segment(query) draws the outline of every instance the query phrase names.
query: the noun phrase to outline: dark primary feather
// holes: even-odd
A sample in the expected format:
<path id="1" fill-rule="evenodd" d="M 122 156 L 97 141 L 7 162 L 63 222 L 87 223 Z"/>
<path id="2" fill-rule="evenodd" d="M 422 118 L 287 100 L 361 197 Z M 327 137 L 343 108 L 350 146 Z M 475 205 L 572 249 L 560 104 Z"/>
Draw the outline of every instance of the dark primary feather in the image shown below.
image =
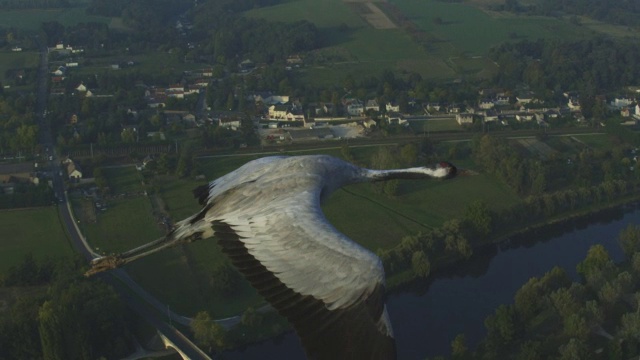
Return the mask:
<path id="1" fill-rule="evenodd" d="M 379 331 L 377 324 L 384 310 L 384 286 L 380 284 L 370 296 L 364 301 L 344 309 L 328 310 L 322 301 L 309 295 L 302 295 L 290 289 L 251 255 L 231 226 L 221 221 L 217 221 L 212 224 L 224 252 L 228 255 L 232 262 L 267 301 L 282 315 L 286 317 L 295 329 L 301 340 L 302 344 L 309 359 L 355 359 L 370 360 L 368 359 L 392 360 L 396 358 L 395 339 Z"/>

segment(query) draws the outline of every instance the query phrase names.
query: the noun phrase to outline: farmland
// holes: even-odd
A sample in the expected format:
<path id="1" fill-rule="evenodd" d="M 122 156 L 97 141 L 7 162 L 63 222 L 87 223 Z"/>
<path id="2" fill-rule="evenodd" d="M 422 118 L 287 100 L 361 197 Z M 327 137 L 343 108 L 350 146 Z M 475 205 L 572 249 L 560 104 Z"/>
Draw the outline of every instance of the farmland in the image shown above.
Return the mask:
<path id="1" fill-rule="evenodd" d="M 373 25 L 368 19 L 374 12 L 365 6 L 370 2 L 333 0 L 318 2 L 307 0 L 293 0 L 273 6 L 256 9 L 247 12 L 247 16 L 267 19 L 271 21 L 295 21 L 303 19 L 315 23 L 323 35 L 325 47 L 307 56 L 313 64 L 305 68 L 305 79 L 330 83 L 341 81 L 348 73 L 354 77 L 377 73 L 384 68 L 417 72 L 426 77 L 438 79 L 453 78 L 461 75 L 484 78 L 491 76 L 497 69 L 486 56 L 491 47 L 507 41 L 516 41 L 524 39 L 557 38 L 569 39 L 590 36 L 593 30 L 622 35 L 619 30 L 602 25 L 602 30 L 590 22 L 588 26 L 577 26 L 562 18 L 535 17 L 485 11 L 482 7 L 485 2 L 453 3 L 431 0 L 422 1 L 412 0 L 394 0 L 389 2 L 403 13 L 413 24 L 426 33 L 429 42 L 419 45 L 395 22 L 396 27 L 382 27 Z M 386 9 L 381 4 L 377 8 Z"/>

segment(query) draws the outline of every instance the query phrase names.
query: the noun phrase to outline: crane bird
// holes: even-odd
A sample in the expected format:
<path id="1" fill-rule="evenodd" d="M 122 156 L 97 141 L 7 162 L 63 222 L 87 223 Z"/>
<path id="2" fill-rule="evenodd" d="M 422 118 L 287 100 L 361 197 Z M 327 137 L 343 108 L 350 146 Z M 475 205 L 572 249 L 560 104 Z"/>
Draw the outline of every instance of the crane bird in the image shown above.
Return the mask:
<path id="1" fill-rule="evenodd" d="M 392 170 L 374 170 L 362 168 L 330 156 L 311 155 L 290 157 L 278 156 L 261 158 L 250 162 L 232 172 L 194 190 L 194 195 L 203 207 L 199 212 L 175 224 L 174 229 L 164 237 L 121 254 L 94 259 L 87 275 L 117 267 L 165 248 L 202 239 L 215 237 L 232 262 L 265 299 L 292 324 L 300 338 L 309 359 L 396 359 L 395 341 L 384 301 L 385 283 L 384 271 L 381 261 L 375 254 L 359 245 L 333 227 L 324 217 L 320 205 L 333 191 L 348 184 L 396 179 L 451 178 L 459 171 L 449 162 L 442 162 L 433 167 L 420 167 Z"/>

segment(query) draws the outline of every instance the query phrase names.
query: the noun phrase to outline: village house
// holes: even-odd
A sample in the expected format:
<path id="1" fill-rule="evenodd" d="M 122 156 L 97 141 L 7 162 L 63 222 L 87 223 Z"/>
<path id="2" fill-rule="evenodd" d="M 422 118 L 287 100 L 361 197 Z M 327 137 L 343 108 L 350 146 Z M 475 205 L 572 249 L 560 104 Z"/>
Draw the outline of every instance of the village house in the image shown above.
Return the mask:
<path id="1" fill-rule="evenodd" d="M 30 162 L 24 162 L 22 163 L 4 164 L 0 164 L 0 191 L 9 194 L 13 193 L 16 185 L 20 183 L 32 183 L 37 185 L 40 181 L 34 172 L 34 164 Z"/>
<path id="2" fill-rule="evenodd" d="M 528 121 L 532 121 L 534 118 L 534 114 L 532 113 L 517 113 L 515 117 L 517 121 L 523 122 Z"/>
<path id="3" fill-rule="evenodd" d="M 269 106 L 268 111 L 268 118 L 271 119 L 283 119 L 286 117 L 287 113 L 289 110 L 289 105 L 283 104 L 277 104 Z"/>
<path id="4" fill-rule="evenodd" d="M 372 111 L 378 112 L 380 111 L 380 107 L 376 99 L 370 99 L 366 101 L 364 109 L 366 110 L 364 111 L 374 110 Z"/>
<path id="5" fill-rule="evenodd" d="M 580 102 L 579 101 L 577 97 L 570 97 L 568 100 L 567 104 L 568 108 L 572 111 L 577 111 L 581 110 Z"/>
<path id="6" fill-rule="evenodd" d="M 495 105 L 494 101 L 492 99 L 488 99 L 486 98 L 479 101 L 478 106 L 481 109 L 485 110 L 492 109 Z"/>
<path id="7" fill-rule="evenodd" d="M 397 112 L 388 112 L 386 116 L 386 119 L 389 124 L 394 124 L 401 125 L 408 124 L 407 120 L 404 117 L 401 113 Z"/>
<path id="8" fill-rule="evenodd" d="M 363 114 L 364 110 L 364 104 L 358 99 L 349 99 L 345 104 L 347 112 L 348 115 L 355 116 L 360 116 Z"/>
<path id="9" fill-rule="evenodd" d="M 484 115 L 484 122 L 486 123 L 493 122 L 497 122 L 499 118 L 498 113 L 494 110 L 487 110 Z"/>
<path id="10" fill-rule="evenodd" d="M 626 97 L 616 97 L 611 103 L 610 105 L 615 108 L 617 109 L 621 109 L 627 107 L 631 105 L 635 102 L 635 99 L 630 98 Z"/>
<path id="11" fill-rule="evenodd" d="M 395 103 L 389 102 L 390 103 L 386 103 L 385 108 L 387 112 L 395 112 L 399 113 L 400 111 L 400 107 L 399 105 Z"/>
<path id="12" fill-rule="evenodd" d="M 468 125 L 472 124 L 474 119 L 474 115 L 470 113 L 458 113 L 456 116 L 456 121 L 457 121 L 459 125 Z"/>
<path id="13" fill-rule="evenodd" d="M 509 96 L 502 94 L 496 96 L 494 103 L 497 106 L 505 106 L 510 104 L 510 100 Z"/>
<path id="14" fill-rule="evenodd" d="M 82 172 L 78 164 L 68 157 L 67 159 L 63 160 L 62 163 L 66 168 L 67 176 L 69 180 L 73 180 L 77 181 L 81 179 L 83 176 Z"/>
<path id="15" fill-rule="evenodd" d="M 534 98 L 533 94 L 530 92 L 524 92 L 516 96 L 516 100 L 518 104 L 523 105 L 533 102 Z"/>

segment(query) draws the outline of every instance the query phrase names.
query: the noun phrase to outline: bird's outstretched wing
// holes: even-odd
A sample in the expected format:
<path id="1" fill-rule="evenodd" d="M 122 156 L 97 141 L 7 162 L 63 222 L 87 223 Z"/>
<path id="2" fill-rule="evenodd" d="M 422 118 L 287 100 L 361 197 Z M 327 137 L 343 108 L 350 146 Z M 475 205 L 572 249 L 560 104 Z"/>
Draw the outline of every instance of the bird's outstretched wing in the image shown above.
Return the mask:
<path id="1" fill-rule="evenodd" d="M 384 304 L 384 272 L 379 258 L 350 240 L 328 223 L 320 208 L 321 177 L 310 175 L 275 179 L 257 184 L 248 182 L 209 199 L 211 206 L 198 220 L 210 223 L 220 244 L 233 263 L 268 302 L 291 322 L 299 335 L 306 352 L 310 359 L 395 359 L 395 344 Z"/>

